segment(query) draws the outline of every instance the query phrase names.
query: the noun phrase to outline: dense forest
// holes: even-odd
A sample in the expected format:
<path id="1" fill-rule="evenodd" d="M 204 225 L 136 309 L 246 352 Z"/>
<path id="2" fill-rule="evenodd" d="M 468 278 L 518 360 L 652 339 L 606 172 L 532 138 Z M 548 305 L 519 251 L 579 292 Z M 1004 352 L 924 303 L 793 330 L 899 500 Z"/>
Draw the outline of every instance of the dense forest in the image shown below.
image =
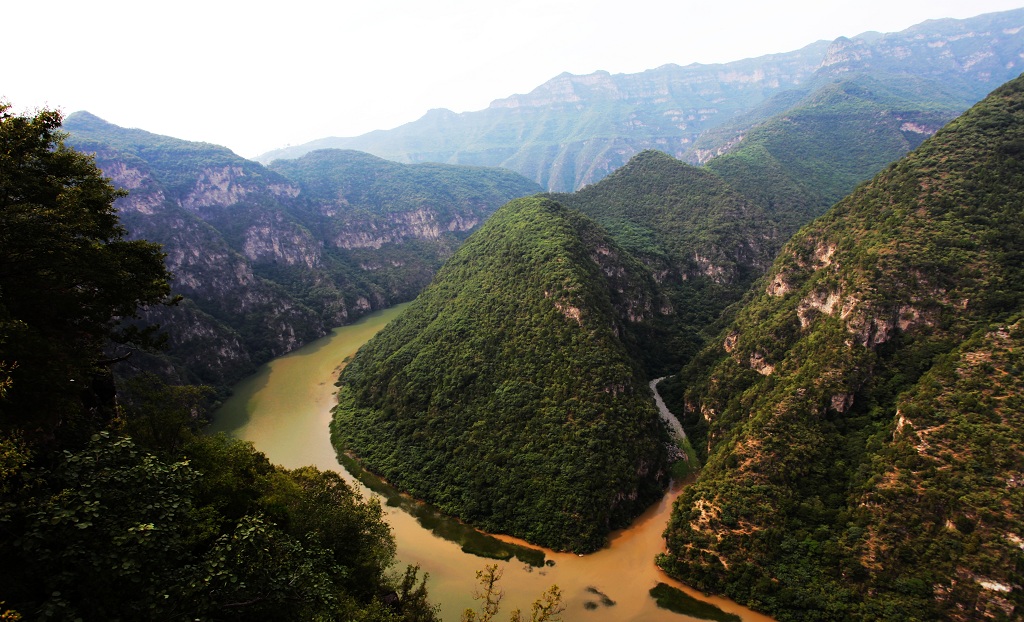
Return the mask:
<path id="1" fill-rule="evenodd" d="M 87 156 L 64 146 L 60 113 L 46 111 L 22 117 L 0 105 L 0 534 L 0 615 L 1 619 L 118 620 L 434 620 L 417 568 L 393 574 L 395 544 L 378 502 L 363 499 L 335 473 L 303 468 L 289 471 L 272 465 L 248 443 L 196 434 L 205 395 L 201 387 L 168 386 L 149 374 L 115 384 L 111 365 L 160 342 L 154 332 L 127 321 L 145 307 L 175 305 L 161 247 L 151 242 L 128 239 L 113 204 L 121 196 Z"/>
<path id="2" fill-rule="evenodd" d="M 725 307 L 738 300 L 754 280 L 766 270 L 781 244 L 777 227 L 763 208 L 732 189 L 722 177 L 705 169 L 687 165 L 662 152 L 649 150 L 634 156 L 625 166 L 593 185 L 571 194 L 551 195 L 553 199 L 596 220 L 620 246 L 650 269 L 660 289 L 671 304 L 673 312 L 658 320 L 659 338 L 648 342 L 640 353 L 651 378 L 674 372 L 703 346 L 702 330 L 717 319 Z"/>
<path id="3" fill-rule="evenodd" d="M 636 357 L 636 348 L 662 305 L 650 274 L 585 217 L 545 198 L 528 198 L 506 204 L 467 240 L 410 307 L 362 348 L 342 372 L 332 431 L 339 449 L 354 452 L 366 466 L 395 485 L 489 531 L 513 534 L 552 548 L 588 552 L 602 547 L 609 530 L 621 527 L 662 494 L 667 481 L 667 432 L 658 416 Z"/>
<path id="4" fill-rule="evenodd" d="M 1021 533 L 1024 503 L 1017 480 L 1024 464 L 1020 431 L 1019 315 L 1024 309 L 1024 77 L 1004 86 L 802 230 L 786 246 L 729 326 L 683 371 L 685 426 L 706 463 L 699 480 L 679 497 L 667 535 L 669 550 L 659 561 L 668 572 L 704 590 L 722 593 L 783 619 L 1014 619 L 1021 613 Z"/>

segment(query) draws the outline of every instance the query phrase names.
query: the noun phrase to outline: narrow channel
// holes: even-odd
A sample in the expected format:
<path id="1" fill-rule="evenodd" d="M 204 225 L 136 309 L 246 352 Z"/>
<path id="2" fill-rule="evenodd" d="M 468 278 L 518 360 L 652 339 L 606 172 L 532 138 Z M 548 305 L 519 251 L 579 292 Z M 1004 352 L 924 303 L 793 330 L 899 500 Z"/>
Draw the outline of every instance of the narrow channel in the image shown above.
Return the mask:
<path id="1" fill-rule="evenodd" d="M 662 500 L 644 512 L 629 528 L 612 534 L 607 548 L 587 556 L 543 551 L 550 565 L 536 567 L 515 558 L 509 561 L 494 561 L 463 552 L 461 545 L 437 535 L 404 510 L 386 505 L 387 520 L 395 534 L 400 565 L 417 564 L 429 574 L 428 589 L 431 601 L 441 604 L 441 617 L 448 622 L 458 620 L 464 608 L 477 608 L 472 596 L 477 585 L 474 572 L 496 562 L 504 573 L 500 584 L 505 593 L 500 620 L 518 607 L 528 616 L 531 602 L 554 583 L 560 587 L 566 607 L 562 620 L 576 622 L 675 621 L 699 620 L 658 608 L 647 592 L 659 582 L 667 583 L 750 622 L 771 620 L 723 598 L 707 597 L 667 577 L 653 564 L 655 555 L 665 549 L 662 534 L 681 486 L 675 484 Z M 336 400 L 334 383 L 345 362 L 385 324 L 400 313 L 405 304 L 366 316 L 354 324 L 333 330 L 332 334 L 271 362 L 235 387 L 233 396 L 216 412 L 209 432 L 222 432 L 251 442 L 276 463 L 291 469 L 308 464 L 340 472 L 367 496 L 375 495 L 340 465 L 329 438 L 330 411 Z M 537 547 L 502 536 L 495 536 L 508 543 Z"/>

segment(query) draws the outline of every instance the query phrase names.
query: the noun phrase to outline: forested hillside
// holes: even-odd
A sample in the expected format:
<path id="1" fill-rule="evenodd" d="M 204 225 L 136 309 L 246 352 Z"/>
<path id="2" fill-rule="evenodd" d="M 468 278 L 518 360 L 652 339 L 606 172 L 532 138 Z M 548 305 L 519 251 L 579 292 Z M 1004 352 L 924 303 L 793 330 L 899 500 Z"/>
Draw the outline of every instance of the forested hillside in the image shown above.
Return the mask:
<path id="1" fill-rule="evenodd" d="M 838 84 L 874 82 L 903 88 L 897 102 L 873 101 L 870 105 L 889 118 L 889 124 L 868 114 L 845 117 L 849 110 L 841 100 L 830 118 L 819 111 L 818 119 L 843 120 L 834 131 L 869 148 L 854 155 L 862 164 L 878 164 L 853 180 L 856 185 L 908 150 L 893 144 L 903 132 L 912 149 L 916 132 L 929 133 L 1020 72 L 1024 41 L 1018 34 L 1024 23 L 1024 8 L 961 20 L 931 20 L 897 33 L 851 33 L 832 42 L 820 41 L 794 51 L 716 65 L 667 65 L 633 74 L 558 75 L 530 92 L 496 100 L 485 110 L 457 113 L 445 109 L 430 111 L 420 119 L 391 130 L 379 130 L 353 138 L 326 138 L 264 154 L 259 161 L 297 157 L 314 149 L 330 147 L 362 150 L 399 162 L 438 162 L 506 167 L 532 179 L 550 191 L 569 192 L 600 180 L 641 151 L 655 148 L 681 159 L 705 161 L 709 156 L 729 150 L 763 121 L 786 123 L 790 114 L 806 116 L 804 98 L 816 99 L 819 109 Z M 827 199 L 838 200 L 853 188 L 832 186 L 824 189 Z M 915 129 L 890 129 L 893 116 Z M 828 140 L 821 128 L 806 128 L 821 140 Z M 859 175 L 856 165 L 844 173 Z M 774 152 L 773 156 L 786 161 L 785 154 Z"/>
<path id="2" fill-rule="evenodd" d="M 672 303 L 673 313 L 658 324 L 663 337 L 641 353 L 652 375 L 670 373 L 687 361 L 704 345 L 700 332 L 717 319 L 724 308 L 739 299 L 753 281 L 766 270 L 782 242 L 769 214 L 756 204 L 733 190 L 716 174 L 683 163 L 663 153 L 651 150 L 640 153 L 622 168 L 601 181 L 575 193 L 552 195 L 554 199 L 595 219 L 622 248 L 643 262 L 652 272 L 658 285 Z"/>
<path id="3" fill-rule="evenodd" d="M 1019 325 L 1024 299 L 1024 77 L 1001 88 L 794 236 L 730 325 L 684 370 L 686 429 L 707 461 L 699 480 L 679 497 L 667 535 L 668 551 L 658 562 L 671 574 L 703 590 L 722 593 L 783 619 L 1018 619 L 1022 610 L 1024 497 L 1018 484 L 1024 459 L 1020 435 Z"/>
<path id="4" fill-rule="evenodd" d="M 204 389 L 168 386 L 149 375 L 115 387 L 110 369 L 123 355 L 153 345 L 150 333 L 127 322 L 143 309 L 173 305 L 164 258 L 157 243 L 129 239 L 113 204 L 121 194 L 102 176 L 92 159 L 63 145 L 60 113 L 44 110 L 27 117 L 13 114 L 7 104 L 0 104 L 0 560 L 0 620 L 304 620 L 430 621 L 436 619 L 414 567 L 398 577 L 390 574 L 396 547 L 378 502 L 364 500 L 338 475 L 307 467 L 290 471 L 274 466 L 250 445 L 222 437 L 198 436 Z"/>
<path id="5" fill-rule="evenodd" d="M 668 480 L 667 435 L 636 360 L 652 320 L 668 311 L 649 272 L 585 217 L 545 198 L 528 198 L 508 203 L 464 243 L 410 307 L 357 353 L 339 378 L 339 402 L 332 427 L 338 449 L 355 453 L 368 467 L 404 490 L 488 531 L 508 533 L 560 550 L 592 551 L 602 546 L 609 531 L 625 524 L 661 495 Z"/>
<path id="6" fill-rule="evenodd" d="M 129 196 L 118 199 L 117 210 L 130 236 L 162 243 L 174 278 L 173 289 L 186 300 L 176 308 L 147 311 L 144 319 L 170 328 L 170 358 L 138 357 L 132 363 L 170 378 L 226 386 L 239 379 L 259 365 L 367 312 L 412 299 L 471 229 L 509 199 L 537 191 L 537 186 L 510 171 L 438 165 L 399 165 L 357 152 L 319 152 L 271 170 L 215 145 L 189 142 L 112 125 L 86 113 L 75 113 L 65 123 L 71 145 L 96 155 L 98 166 Z"/>
<path id="7" fill-rule="evenodd" d="M 782 239 L 786 239 L 798 229 L 853 191 L 855 187 L 916 147 L 959 114 L 969 104 L 961 96 L 921 78 L 905 75 L 876 78 L 862 75 L 835 81 L 808 92 L 792 91 L 784 95 L 784 110 L 753 122 L 748 118 L 704 135 L 687 157 L 696 162 L 704 162 L 733 188 L 764 209 L 779 226 Z"/>

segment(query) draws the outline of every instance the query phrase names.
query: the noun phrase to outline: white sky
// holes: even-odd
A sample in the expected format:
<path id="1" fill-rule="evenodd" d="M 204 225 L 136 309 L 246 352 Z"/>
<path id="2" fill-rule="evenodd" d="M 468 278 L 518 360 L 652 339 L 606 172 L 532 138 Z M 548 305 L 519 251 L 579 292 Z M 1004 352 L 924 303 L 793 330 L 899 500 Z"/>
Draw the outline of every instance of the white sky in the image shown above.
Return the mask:
<path id="1" fill-rule="evenodd" d="M 483 109 L 494 99 L 527 92 L 560 73 L 636 72 L 666 64 L 715 63 L 798 49 L 817 40 L 856 35 L 869 30 L 893 32 L 931 18 L 961 18 L 1024 6 L 1024 0 L 623 0 L 287 0 L 129 0 L 8 0 L 0 11 L 0 95 L 20 111 L 46 106 L 69 113 L 85 109 L 115 124 L 191 140 L 221 144 L 248 158 L 275 148 L 329 136 L 352 136 L 417 120 L 430 108 L 448 108 L 458 112 Z"/>

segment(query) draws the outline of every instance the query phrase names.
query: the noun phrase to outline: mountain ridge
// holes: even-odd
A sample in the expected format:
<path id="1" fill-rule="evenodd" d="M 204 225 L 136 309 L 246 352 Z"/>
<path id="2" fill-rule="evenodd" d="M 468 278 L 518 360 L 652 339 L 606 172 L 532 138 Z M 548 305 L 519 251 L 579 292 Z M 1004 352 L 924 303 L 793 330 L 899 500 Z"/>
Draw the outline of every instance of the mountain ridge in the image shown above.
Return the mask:
<path id="1" fill-rule="evenodd" d="M 458 113 L 431 113 L 392 130 L 378 130 L 359 137 L 319 139 L 305 145 L 269 152 L 256 158 L 262 161 L 292 157 L 308 149 L 327 147 L 355 148 L 397 161 L 432 161 L 503 166 L 533 179 L 550 191 L 570 191 L 594 182 L 625 163 L 634 154 L 653 147 L 685 160 L 693 144 L 701 135 L 786 89 L 818 85 L 866 71 L 875 76 L 923 72 L 936 89 L 953 88 L 962 96 L 957 114 L 1015 75 L 1022 46 L 1013 31 L 1024 24 L 1024 10 L 1017 9 L 963 20 L 932 20 L 899 32 L 810 44 L 799 50 L 716 65 L 691 64 L 684 67 L 672 64 L 634 74 L 595 73 L 583 76 L 562 73 L 528 93 L 499 98 L 483 110 Z"/>
<path id="2" fill-rule="evenodd" d="M 171 359 L 134 358 L 165 377 L 226 387 L 253 370 L 255 366 L 325 334 L 330 328 L 352 321 L 366 312 L 411 299 L 469 231 L 507 200 L 540 190 L 531 182 L 509 171 L 444 165 L 401 165 L 356 152 L 314 153 L 272 169 L 245 159 L 220 146 L 187 141 L 112 125 L 88 113 L 75 113 L 64 120 L 69 144 L 95 155 L 98 166 L 129 195 L 115 202 L 121 220 L 132 235 L 163 243 L 175 291 L 188 299 L 178 308 L 149 310 L 147 318 L 171 328 Z"/>
<path id="3" fill-rule="evenodd" d="M 610 530 L 624 526 L 663 493 L 668 480 L 668 434 L 656 410 L 637 358 L 635 334 L 663 311 L 654 283 L 646 269 L 626 254 L 589 219 L 548 199 L 532 197 L 506 203 L 458 250 L 415 301 L 356 354 L 340 375 L 331 435 L 338 450 L 354 452 L 368 468 L 409 493 L 488 531 L 508 533 L 554 549 L 590 552 L 602 547 Z"/>

